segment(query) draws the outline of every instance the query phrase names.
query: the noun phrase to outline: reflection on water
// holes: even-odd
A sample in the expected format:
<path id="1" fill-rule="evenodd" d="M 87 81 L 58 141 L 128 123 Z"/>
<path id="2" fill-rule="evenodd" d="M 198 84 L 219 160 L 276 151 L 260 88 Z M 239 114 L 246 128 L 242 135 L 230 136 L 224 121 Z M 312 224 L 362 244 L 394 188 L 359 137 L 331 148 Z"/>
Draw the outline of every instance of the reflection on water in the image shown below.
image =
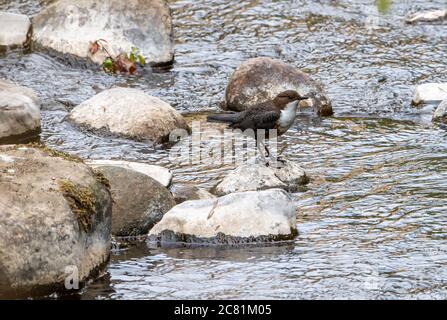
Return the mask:
<path id="1" fill-rule="evenodd" d="M 446 23 L 408 26 L 401 21 L 407 13 L 415 9 L 433 9 L 445 7 L 445 1 L 274 1 L 184 1 L 170 1 L 173 10 L 176 35 L 176 62 L 172 70 L 163 73 L 149 72 L 142 76 L 126 77 L 107 75 L 99 71 L 66 64 L 44 54 L 14 51 L 0 55 L 0 77 L 10 79 L 35 89 L 44 101 L 42 140 L 52 146 L 88 158 L 137 160 L 170 167 L 175 174 L 174 183 L 194 183 L 206 188 L 212 188 L 233 166 L 217 166 L 213 164 L 181 165 L 170 161 L 166 150 L 152 148 L 145 144 L 80 132 L 64 120 L 68 109 L 98 92 L 114 85 L 136 87 L 167 101 L 183 113 L 217 109 L 230 74 L 238 64 L 248 58 L 263 55 L 279 58 L 307 71 L 324 84 L 333 103 L 336 117 L 321 120 L 308 115 L 300 116 L 295 125 L 280 141 L 286 156 L 302 164 L 313 179 L 306 190 L 294 195 L 298 208 L 298 238 L 293 244 L 284 246 L 236 248 L 151 248 L 146 245 L 113 254 L 107 276 L 91 285 L 81 294 L 80 298 L 154 299 L 175 298 L 191 299 L 229 298 L 446 298 L 447 260 L 447 187 L 446 130 L 430 123 L 433 105 L 418 110 L 409 106 L 414 84 L 431 81 L 443 81 L 447 72 Z M 0 1 L 0 8 L 34 15 L 45 1 Z M 367 23 L 374 12 L 379 12 L 372 29 Z"/>

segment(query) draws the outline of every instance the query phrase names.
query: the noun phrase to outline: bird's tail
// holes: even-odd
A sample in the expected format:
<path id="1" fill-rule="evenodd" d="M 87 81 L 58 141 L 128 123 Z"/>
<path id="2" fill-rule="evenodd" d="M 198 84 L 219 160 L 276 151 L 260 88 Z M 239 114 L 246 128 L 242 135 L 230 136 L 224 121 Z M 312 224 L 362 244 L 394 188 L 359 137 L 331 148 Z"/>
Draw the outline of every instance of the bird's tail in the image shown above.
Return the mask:
<path id="1" fill-rule="evenodd" d="M 231 113 L 227 114 L 220 114 L 210 115 L 207 117 L 207 121 L 210 122 L 215 122 L 232 123 L 236 120 L 237 116 L 237 114 L 235 113 Z"/>

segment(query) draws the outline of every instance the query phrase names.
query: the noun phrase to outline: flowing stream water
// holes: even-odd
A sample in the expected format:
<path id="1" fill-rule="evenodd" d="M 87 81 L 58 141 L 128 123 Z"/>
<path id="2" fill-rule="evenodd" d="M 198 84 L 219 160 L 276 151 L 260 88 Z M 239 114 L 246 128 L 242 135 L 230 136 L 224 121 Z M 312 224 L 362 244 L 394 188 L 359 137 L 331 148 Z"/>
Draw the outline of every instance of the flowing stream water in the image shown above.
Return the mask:
<path id="1" fill-rule="evenodd" d="M 294 126 L 280 141 L 287 157 L 300 163 L 312 179 L 306 189 L 293 195 L 298 207 L 298 239 L 289 245 L 260 247 L 155 248 L 145 244 L 113 254 L 105 277 L 93 283 L 75 297 L 85 299 L 167 299 L 257 298 L 310 299 L 358 298 L 362 299 L 417 298 L 447 298 L 447 132 L 445 127 L 431 124 L 432 104 L 416 109 L 410 103 L 415 84 L 447 81 L 447 23 L 407 25 L 402 21 L 407 13 L 419 10 L 446 8 L 447 1 L 366 1 L 303 1 L 276 1 L 184 0 L 171 2 L 175 29 L 176 59 L 172 69 L 163 72 L 147 71 L 142 75 L 130 77 L 106 74 L 100 70 L 88 69 L 42 53 L 15 50 L 0 54 L 0 76 L 36 90 L 43 101 L 41 141 L 52 147 L 89 159 L 125 159 L 161 165 L 173 170 L 175 184 L 193 184 L 210 189 L 235 166 L 181 165 L 169 161 L 168 151 L 128 140 L 105 137 L 79 131 L 63 119 L 73 106 L 112 86 L 134 87 L 161 98 L 184 114 L 218 110 L 229 76 L 238 64 L 251 57 L 268 56 L 280 59 L 304 70 L 323 83 L 334 107 L 335 117 L 320 119 L 306 113 L 299 116 Z M 0 9 L 33 16 L 52 0 L 0 0 Z"/>

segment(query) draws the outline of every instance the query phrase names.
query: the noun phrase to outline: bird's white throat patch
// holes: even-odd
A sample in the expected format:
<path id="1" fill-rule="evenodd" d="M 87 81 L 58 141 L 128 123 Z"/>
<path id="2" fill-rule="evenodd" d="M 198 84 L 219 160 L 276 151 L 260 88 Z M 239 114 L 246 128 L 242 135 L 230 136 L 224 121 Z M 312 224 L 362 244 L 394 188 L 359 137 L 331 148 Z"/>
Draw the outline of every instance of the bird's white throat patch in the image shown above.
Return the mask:
<path id="1" fill-rule="evenodd" d="M 281 112 L 279 120 L 279 125 L 286 128 L 290 127 L 293 123 L 296 117 L 297 108 L 298 104 L 298 101 L 294 101 L 287 104 L 286 106 Z"/>

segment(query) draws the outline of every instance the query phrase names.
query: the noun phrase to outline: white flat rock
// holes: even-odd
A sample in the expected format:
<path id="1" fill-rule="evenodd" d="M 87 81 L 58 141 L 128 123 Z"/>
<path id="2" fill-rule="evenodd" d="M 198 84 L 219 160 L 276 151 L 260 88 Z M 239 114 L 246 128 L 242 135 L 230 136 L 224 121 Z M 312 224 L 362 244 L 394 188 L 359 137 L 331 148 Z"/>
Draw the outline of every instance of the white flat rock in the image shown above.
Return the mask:
<path id="1" fill-rule="evenodd" d="M 237 168 L 224 177 L 224 179 L 215 187 L 215 193 L 220 196 L 236 192 L 252 191 L 267 190 L 265 189 L 280 188 L 292 192 L 298 191 L 299 187 L 308 183 L 308 178 L 304 170 L 297 164 L 291 161 L 286 161 L 285 165 L 278 167 L 266 166 L 263 162 L 258 162 L 254 164 L 249 164 L 243 165 Z"/>
<path id="2" fill-rule="evenodd" d="M 31 25 L 31 22 L 28 16 L 24 15 L 7 12 L 0 12 L 0 46 L 8 47 L 13 46 L 20 46 L 24 45 L 27 41 L 29 37 L 29 33 Z"/>
<path id="3" fill-rule="evenodd" d="M 421 12 L 415 13 L 410 15 L 406 18 L 406 22 L 408 23 L 425 22 L 430 22 L 442 20 L 447 18 L 447 10 L 446 10 L 440 9 L 442 10 L 437 10 Z"/>
<path id="4" fill-rule="evenodd" d="M 84 162 L 94 168 L 107 166 L 111 166 L 123 168 L 135 171 L 148 176 L 152 178 L 157 181 L 164 186 L 167 187 L 171 184 L 173 176 L 170 170 L 160 166 L 146 164 L 144 163 L 116 160 L 87 160 Z"/>
<path id="5" fill-rule="evenodd" d="M 447 83 L 428 83 L 422 84 L 417 86 L 415 92 L 412 102 L 413 104 L 417 105 L 421 103 L 430 102 L 439 102 L 447 98 Z"/>
<path id="6" fill-rule="evenodd" d="M 216 199 L 193 200 L 184 202 L 176 206 L 166 213 L 160 222 L 153 227 L 149 233 L 150 240 L 162 242 L 205 242 L 230 244 L 228 243 L 267 242 L 278 240 L 292 240 L 296 235 L 296 208 L 293 201 L 287 193 L 279 188 L 263 191 L 254 191 L 230 194 Z"/>
<path id="7" fill-rule="evenodd" d="M 443 101 L 442 101 L 436 109 L 433 116 L 433 121 L 436 122 L 440 122 L 447 123 L 447 99 Z"/>

